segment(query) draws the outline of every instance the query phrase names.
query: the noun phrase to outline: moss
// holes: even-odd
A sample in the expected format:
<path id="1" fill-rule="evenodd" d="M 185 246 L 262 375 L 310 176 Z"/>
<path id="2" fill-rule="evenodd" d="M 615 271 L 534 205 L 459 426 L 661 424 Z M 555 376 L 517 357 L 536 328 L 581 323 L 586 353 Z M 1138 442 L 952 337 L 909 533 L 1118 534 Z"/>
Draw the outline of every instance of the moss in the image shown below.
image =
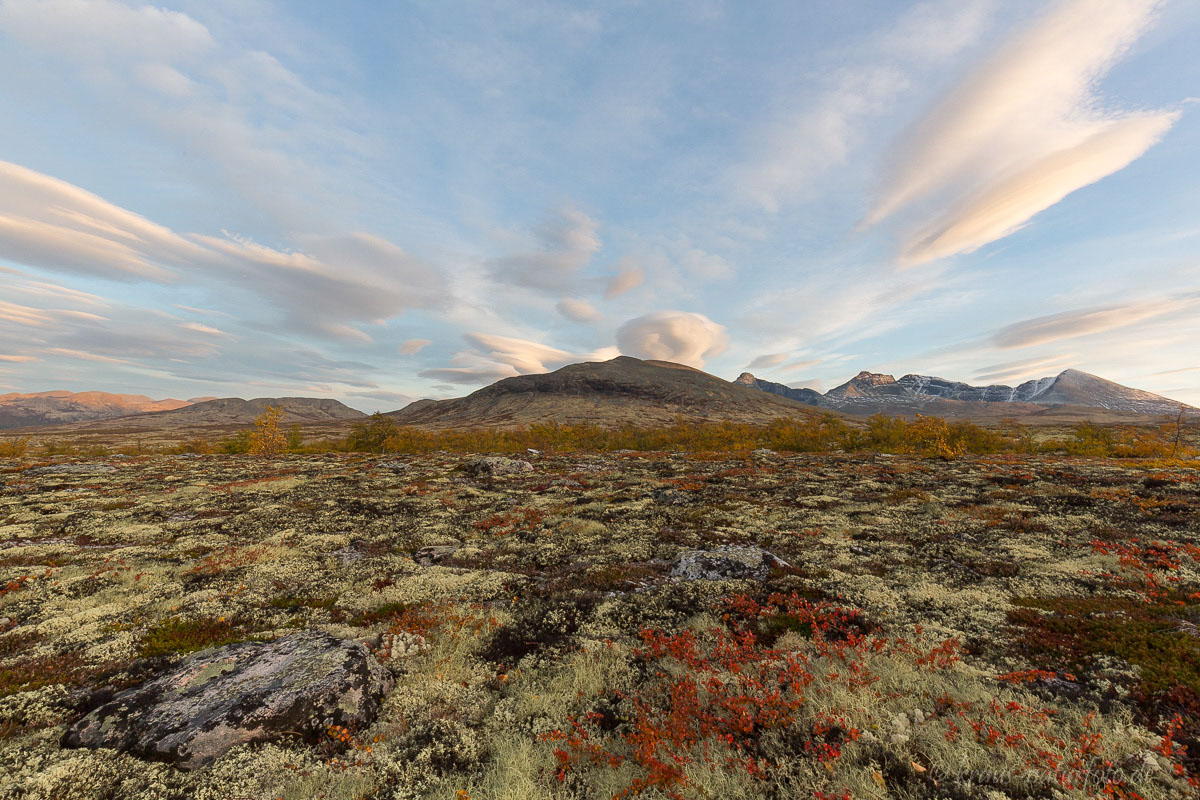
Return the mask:
<path id="1" fill-rule="evenodd" d="M 181 654 L 248 640 L 253 636 L 249 626 L 239 618 L 222 616 L 187 619 L 172 617 L 160 621 L 150 628 L 141 639 L 138 652 L 140 657 L 147 658 L 164 655 Z"/>

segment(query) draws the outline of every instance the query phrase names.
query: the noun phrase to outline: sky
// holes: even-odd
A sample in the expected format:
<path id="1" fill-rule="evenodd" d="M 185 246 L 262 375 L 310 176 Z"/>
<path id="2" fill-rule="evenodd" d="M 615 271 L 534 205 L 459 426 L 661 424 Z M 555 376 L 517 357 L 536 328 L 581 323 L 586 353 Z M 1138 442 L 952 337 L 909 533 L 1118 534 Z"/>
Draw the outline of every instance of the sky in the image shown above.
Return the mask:
<path id="1" fill-rule="evenodd" d="M 1200 18 L 1194 0 L 770 0 L 405 2 L 0 0 L 0 375 L 0 391 L 97 390 L 165 398 L 327 396 L 366 411 L 398 409 L 415 398 L 458 396 L 502 378 L 623 355 L 679 361 L 732 380 L 746 369 L 767 380 L 826 391 L 863 370 L 1009 385 L 1075 368 L 1200 406 Z"/>

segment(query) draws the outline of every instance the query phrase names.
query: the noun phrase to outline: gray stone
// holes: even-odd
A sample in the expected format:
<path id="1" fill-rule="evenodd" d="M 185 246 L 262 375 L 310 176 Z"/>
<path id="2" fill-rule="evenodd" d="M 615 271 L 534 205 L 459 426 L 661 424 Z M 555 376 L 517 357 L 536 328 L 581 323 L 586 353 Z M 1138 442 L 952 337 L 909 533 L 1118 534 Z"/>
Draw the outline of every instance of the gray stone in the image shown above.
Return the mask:
<path id="1" fill-rule="evenodd" d="M 651 494 L 651 498 L 655 504 L 671 506 L 680 505 L 689 505 L 695 502 L 695 498 L 690 494 L 681 490 L 669 487 L 665 487 L 654 490 Z"/>
<path id="2" fill-rule="evenodd" d="M 451 556 L 461 548 L 461 545 L 455 544 L 453 545 L 440 545 L 427 546 L 420 549 L 413 554 L 413 560 L 419 564 L 426 566 L 431 566 L 440 562 Z"/>
<path id="3" fill-rule="evenodd" d="M 362 644 L 310 630 L 269 642 L 238 643 L 193 654 L 159 677 L 116 695 L 71 726 L 62 738 L 63 747 L 111 748 L 151 760 L 168 761 L 188 770 L 207 766 L 234 746 L 298 736 L 311 744 L 326 739 L 329 726 L 340 725 L 355 731 L 369 725 L 377 715 L 382 697 L 393 687 L 393 678 Z"/>
<path id="4" fill-rule="evenodd" d="M 404 462 L 396 461 L 390 461 L 377 464 L 378 468 L 389 470 L 394 473 L 402 473 L 407 471 L 411 468 L 410 465 Z"/>
<path id="5" fill-rule="evenodd" d="M 498 475 L 532 472 L 534 469 L 532 464 L 526 461 L 498 456 L 491 456 L 475 459 L 466 463 L 463 468 L 471 477 L 490 477 Z"/>
<path id="6" fill-rule="evenodd" d="M 58 464 L 30 468 L 25 471 L 24 475 L 81 475 L 104 474 L 115 472 L 117 467 L 106 464 Z"/>
<path id="7" fill-rule="evenodd" d="M 724 580 L 743 579 L 764 580 L 773 567 L 788 567 L 787 563 L 767 551 L 751 546 L 724 546 L 711 550 L 692 550 L 684 552 L 672 567 L 671 577 L 683 580 Z"/>

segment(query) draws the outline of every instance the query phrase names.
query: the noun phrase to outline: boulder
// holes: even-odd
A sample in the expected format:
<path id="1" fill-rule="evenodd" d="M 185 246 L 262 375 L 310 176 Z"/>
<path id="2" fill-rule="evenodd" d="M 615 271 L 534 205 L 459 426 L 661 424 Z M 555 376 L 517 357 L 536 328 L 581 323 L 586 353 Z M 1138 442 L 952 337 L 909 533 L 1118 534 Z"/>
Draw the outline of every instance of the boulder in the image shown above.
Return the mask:
<path id="1" fill-rule="evenodd" d="M 534 468 L 532 464 L 527 461 L 497 456 L 489 456 L 475 459 L 466 463 L 463 468 L 472 477 L 491 477 L 499 475 L 532 472 Z"/>
<path id="2" fill-rule="evenodd" d="M 166 761 L 188 770 L 207 766 L 234 746 L 298 736 L 311 744 L 324 739 L 333 724 L 358 731 L 370 724 L 378 713 L 382 697 L 393 687 L 393 677 L 362 644 L 310 630 L 269 642 L 238 643 L 193 654 L 153 680 L 115 695 L 71 726 L 61 740 L 64 747 L 111 748 L 151 760 Z"/>
<path id="3" fill-rule="evenodd" d="M 751 546 L 724 546 L 711 550 L 691 550 L 683 552 L 672 568 L 669 576 L 681 580 L 730 580 L 741 579 L 764 580 L 773 567 L 788 567 L 787 563 L 765 550 Z"/>

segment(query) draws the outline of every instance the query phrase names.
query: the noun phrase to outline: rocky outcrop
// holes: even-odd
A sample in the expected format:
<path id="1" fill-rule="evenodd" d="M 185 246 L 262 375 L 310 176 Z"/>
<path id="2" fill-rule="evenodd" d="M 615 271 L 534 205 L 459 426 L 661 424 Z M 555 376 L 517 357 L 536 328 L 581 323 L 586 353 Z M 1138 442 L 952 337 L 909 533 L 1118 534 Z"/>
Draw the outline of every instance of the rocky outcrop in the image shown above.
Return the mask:
<path id="1" fill-rule="evenodd" d="M 817 406 L 822 405 L 822 395 L 814 390 L 806 388 L 795 388 L 782 384 L 761 379 L 748 372 L 744 372 L 733 382 L 735 383 L 807 404 Z"/>
<path id="2" fill-rule="evenodd" d="M 238 643 L 190 655 L 165 674 L 113 696 L 70 727 L 61 741 L 64 747 L 111 748 L 151 760 L 168 761 L 188 770 L 207 766 L 234 746 L 297 736 L 313 744 L 325 737 L 330 726 L 336 725 L 355 730 L 368 726 L 377 715 L 382 697 L 392 688 L 393 678 L 361 643 L 338 639 L 323 632 L 308 631 L 269 642 Z"/>

